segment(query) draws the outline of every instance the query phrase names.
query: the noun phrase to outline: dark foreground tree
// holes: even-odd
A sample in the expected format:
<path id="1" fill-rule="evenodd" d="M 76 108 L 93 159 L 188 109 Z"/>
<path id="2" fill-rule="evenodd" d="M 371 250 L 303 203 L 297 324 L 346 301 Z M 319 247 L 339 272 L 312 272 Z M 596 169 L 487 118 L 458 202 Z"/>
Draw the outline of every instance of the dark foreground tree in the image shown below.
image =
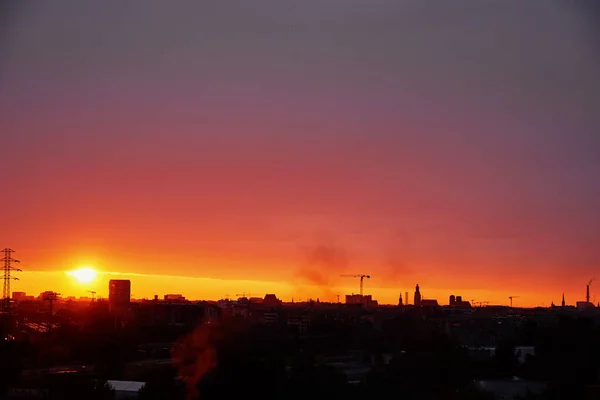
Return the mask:
<path id="1" fill-rule="evenodd" d="M 83 399 L 96 400 L 112 400 L 116 397 L 114 391 L 110 385 L 105 381 L 86 376 L 70 376 L 55 376 L 48 379 L 46 384 L 49 389 L 49 400 L 79 400 Z"/>
<path id="2" fill-rule="evenodd" d="M 145 385 L 138 393 L 138 400 L 162 400 L 166 399 L 175 400 L 184 400 L 186 392 L 183 384 L 177 380 L 171 375 L 166 375 L 161 377 L 157 376 L 147 381 Z"/>
<path id="3" fill-rule="evenodd" d="M 18 381 L 21 371 L 22 353 L 19 344 L 13 341 L 2 341 L 0 343 L 0 367 L 0 398 L 4 398 L 9 387 L 13 384 Z"/>

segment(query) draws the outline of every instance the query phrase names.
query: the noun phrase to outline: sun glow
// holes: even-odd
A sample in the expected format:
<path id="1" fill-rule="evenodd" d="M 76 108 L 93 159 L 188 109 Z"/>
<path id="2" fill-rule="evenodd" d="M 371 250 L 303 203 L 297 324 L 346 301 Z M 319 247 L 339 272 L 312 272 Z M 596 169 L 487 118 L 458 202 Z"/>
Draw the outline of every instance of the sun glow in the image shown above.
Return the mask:
<path id="1" fill-rule="evenodd" d="M 93 281 L 96 277 L 98 272 L 91 268 L 87 267 L 83 267 L 69 272 L 68 274 L 76 279 L 78 282 L 83 283 L 89 283 Z"/>

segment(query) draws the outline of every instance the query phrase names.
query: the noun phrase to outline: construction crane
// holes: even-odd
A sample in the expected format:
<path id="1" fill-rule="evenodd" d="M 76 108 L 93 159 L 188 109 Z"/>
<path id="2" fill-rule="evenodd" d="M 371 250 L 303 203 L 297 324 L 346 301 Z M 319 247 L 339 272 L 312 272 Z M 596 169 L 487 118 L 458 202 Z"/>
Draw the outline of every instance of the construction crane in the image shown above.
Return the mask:
<path id="1" fill-rule="evenodd" d="M 370 275 L 364 274 L 350 274 L 348 275 L 340 275 L 341 277 L 345 277 L 360 278 L 360 295 L 362 298 L 363 294 L 363 282 L 364 278 L 370 279 Z"/>
<path id="2" fill-rule="evenodd" d="M 243 297 L 247 298 L 251 296 L 251 294 L 249 293 L 244 293 L 246 292 L 239 294 L 234 295 L 239 298 L 245 298 Z"/>
<path id="3" fill-rule="evenodd" d="M 92 294 L 92 302 L 94 302 L 95 301 L 96 291 L 87 291 Z"/>
<path id="4" fill-rule="evenodd" d="M 519 296 L 509 296 L 510 302 L 510 306 L 512 309 L 513 305 L 513 299 L 516 298 L 521 297 Z"/>

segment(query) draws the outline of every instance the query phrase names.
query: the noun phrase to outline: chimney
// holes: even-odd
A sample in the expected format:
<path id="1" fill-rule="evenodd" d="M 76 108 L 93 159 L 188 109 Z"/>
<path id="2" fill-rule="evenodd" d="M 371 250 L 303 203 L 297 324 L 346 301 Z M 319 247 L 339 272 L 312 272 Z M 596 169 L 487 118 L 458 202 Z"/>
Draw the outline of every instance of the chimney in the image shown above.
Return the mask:
<path id="1" fill-rule="evenodd" d="M 586 302 L 589 303 L 590 301 L 589 287 L 589 283 L 587 286 L 586 284 Z"/>

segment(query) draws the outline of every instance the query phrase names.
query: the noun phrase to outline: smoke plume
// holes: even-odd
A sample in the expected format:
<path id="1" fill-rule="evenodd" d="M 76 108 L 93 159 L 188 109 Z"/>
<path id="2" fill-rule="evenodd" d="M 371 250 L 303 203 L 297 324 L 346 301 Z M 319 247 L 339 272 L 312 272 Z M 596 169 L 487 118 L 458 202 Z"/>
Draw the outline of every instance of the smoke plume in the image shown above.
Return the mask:
<path id="1" fill-rule="evenodd" d="M 322 291 L 322 295 L 328 299 L 332 300 L 337 296 L 331 288 L 331 279 L 338 276 L 345 271 L 347 264 L 347 253 L 342 249 L 330 244 L 328 245 L 322 244 L 309 249 L 305 249 L 306 259 L 298 270 L 296 275 L 307 284 L 317 286 Z"/>

